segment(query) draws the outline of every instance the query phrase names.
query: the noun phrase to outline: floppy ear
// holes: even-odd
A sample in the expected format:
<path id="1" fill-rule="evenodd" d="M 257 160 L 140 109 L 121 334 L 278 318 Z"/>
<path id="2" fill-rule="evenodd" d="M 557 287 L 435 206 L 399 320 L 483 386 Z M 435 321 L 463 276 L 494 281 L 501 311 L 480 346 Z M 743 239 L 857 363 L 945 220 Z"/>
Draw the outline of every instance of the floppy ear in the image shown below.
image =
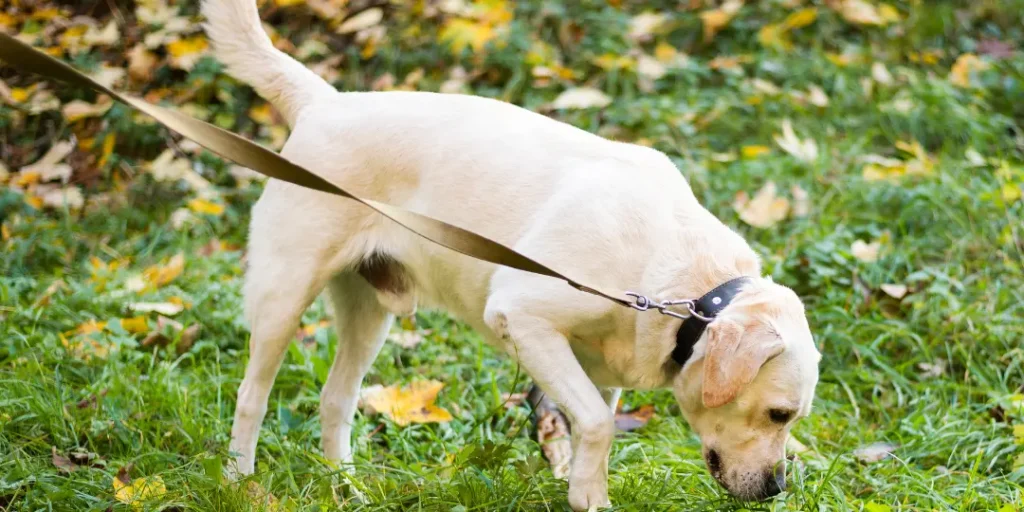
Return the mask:
<path id="1" fill-rule="evenodd" d="M 777 334 L 766 332 L 761 335 L 749 332 L 738 322 L 719 317 L 708 326 L 708 336 L 703 365 L 702 398 L 705 407 L 712 408 L 724 405 L 735 399 L 741 389 L 754 379 L 762 365 L 769 359 L 782 352 L 784 348 L 783 340 Z"/>

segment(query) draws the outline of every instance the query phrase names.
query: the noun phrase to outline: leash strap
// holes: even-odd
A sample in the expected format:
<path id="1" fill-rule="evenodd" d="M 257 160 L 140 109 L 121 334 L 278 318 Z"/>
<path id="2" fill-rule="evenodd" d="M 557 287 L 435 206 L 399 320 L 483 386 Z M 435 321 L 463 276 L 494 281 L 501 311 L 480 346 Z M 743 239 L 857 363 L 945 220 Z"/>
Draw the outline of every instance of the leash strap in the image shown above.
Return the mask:
<path id="1" fill-rule="evenodd" d="M 742 286 L 752 281 L 750 277 L 738 277 L 723 283 L 693 302 L 693 312 L 683 322 L 676 336 L 676 345 L 672 353 L 672 359 L 681 366 L 692 356 L 694 346 L 700 338 L 709 323 L 735 298 Z"/>
<path id="2" fill-rule="evenodd" d="M 583 284 L 506 246 L 473 232 L 403 208 L 361 197 L 263 147 L 230 132 L 178 112 L 149 103 L 139 98 L 118 93 L 100 84 L 68 65 L 4 33 L 0 33 L 0 59 L 22 72 L 30 72 L 86 88 L 112 97 L 155 119 L 163 125 L 231 161 L 270 177 L 312 189 L 341 196 L 359 202 L 392 220 L 417 235 L 439 245 L 482 261 L 563 280 L 576 289 L 602 297 L 625 307 L 632 304 L 625 293 Z"/>

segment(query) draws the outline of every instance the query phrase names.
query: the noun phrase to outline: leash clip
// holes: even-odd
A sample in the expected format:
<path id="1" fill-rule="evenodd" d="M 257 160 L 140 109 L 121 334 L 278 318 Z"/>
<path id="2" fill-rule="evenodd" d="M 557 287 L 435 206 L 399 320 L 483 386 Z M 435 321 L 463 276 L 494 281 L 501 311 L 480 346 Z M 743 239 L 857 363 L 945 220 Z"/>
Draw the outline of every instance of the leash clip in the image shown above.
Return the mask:
<path id="1" fill-rule="evenodd" d="M 628 306 L 639 311 L 648 311 L 653 309 L 664 315 L 684 320 L 691 317 L 694 317 L 707 323 L 712 321 L 714 317 L 708 317 L 703 315 L 696 310 L 696 302 L 690 299 L 672 300 L 668 300 L 661 302 L 657 302 L 652 300 L 646 296 L 635 292 L 626 292 L 626 295 L 634 299 L 626 303 Z M 684 305 L 687 311 L 685 315 L 672 310 L 669 308 L 678 305 Z"/>

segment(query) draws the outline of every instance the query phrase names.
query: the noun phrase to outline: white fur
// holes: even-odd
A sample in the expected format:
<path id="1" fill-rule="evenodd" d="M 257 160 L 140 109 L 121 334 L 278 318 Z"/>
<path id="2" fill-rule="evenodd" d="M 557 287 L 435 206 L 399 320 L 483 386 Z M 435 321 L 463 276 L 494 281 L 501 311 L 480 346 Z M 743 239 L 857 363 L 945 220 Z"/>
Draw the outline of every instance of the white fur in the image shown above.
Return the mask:
<path id="1" fill-rule="evenodd" d="M 394 315 L 408 314 L 418 306 L 441 308 L 464 321 L 515 358 L 572 420 L 575 450 L 568 501 L 577 511 L 607 504 L 607 460 L 614 432 L 613 417 L 600 388 L 674 388 L 687 417 L 705 442 L 726 451 L 737 476 L 716 475 L 735 495 L 755 497 L 762 482 L 749 476 L 781 461 L 781 445 L 791 425 L 750 426 L 744 414 L 752 414 L 753 408 L 784 403 L 807 413 L 817 378 L 817 356 L 799 300 L 786 288 L 761 279 L 725 311 L 750 325 L 741 347 L 763 342 L 758 322 L 771 326 L 785 340 L 785 347 L 731 403 L 711 410 L 701 405 L 701 368 L 707 335 L 684 370 L 669 361 L 680 321 L 651 312 L 641 313 L 575 290 L 559 281 L 485 263 L 431 244 L 356 203 L 271 179 L 252 213 L 245 300 L 251 328 L 250 359 L 239 393 L 231 444 L 239 473 L 252 472 L 258 433 L 273 380 L 302 312 L 325 287 L 335 307 L 339 341 L 338 354 L 322 394 L 322 444 L 328 460 L 351 461 L 351 425 L 360 383 L 379 350 Z M 205 0 L 203 7 L 216 54 L 234 76 L 250 84 L 282 111 L 294 130 L 282 153 L 291 160 L 363 196 L 416 211 L 485 235 L 588 284 L 643 291 L 658 299 L 696 297 L 731 277 L 760 275 L 759 260 L 746 243 L 699 204 L 684 178 L 666 156 L 652 149 L 610 141 L 512 105 L 478 97 L 409 92 L 338 93 L 296 61 L 273 48 L 262 29 L 253 0 Z M 402 291 L 376 289 L 355 271 L 371 254 L 387 254 L 402 265 L 411 285 Z M 769 443 L 737 443 L 728 437 L 751 436 L 774 440 Z"/>

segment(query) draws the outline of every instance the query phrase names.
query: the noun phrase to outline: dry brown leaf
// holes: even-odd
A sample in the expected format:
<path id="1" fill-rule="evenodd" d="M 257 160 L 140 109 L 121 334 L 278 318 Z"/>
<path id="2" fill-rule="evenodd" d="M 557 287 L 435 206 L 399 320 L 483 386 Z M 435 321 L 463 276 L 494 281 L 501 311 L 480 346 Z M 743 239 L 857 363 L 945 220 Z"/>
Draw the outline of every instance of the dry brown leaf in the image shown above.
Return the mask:
<path id="1" fill-rule="evenodd" d="M 842 0 L 839 6 L 839 11 L 843 18 L 852 23 L 860 25 L 879 26 L 883 26 L 900 20 L 900 16 L 897 10 L 890 5 L 886 4 L 881 4 L 877 7 L 865 0 Z"/>
<path id="2" fill-rule="evenodd" d="M 400 330 L 391 334 L 389 339 L 396 344 L 404 348 L 409 349 L 413 348 L 420 344 L 424 340 L 427 335 L 431 334 L 431 330 Z"/>
<path id="3" fill-rule="evenodd" d="M 569 477 L 572 455 L 572 448 L 569 421 L 551 402 L 550 406 L 542 406 L 536 407 L 536 418 L 537 440 L 541 447 L 542 453 L 549 462 L 553 474 L 556 478 L 565 479 Z"/>
<path id="4" fill-rule="evenodd" d="M 177 302 L 136 302 L 128 304 L 128 309 L 134 312 L 143 314 L 150 313 L 156 313 L 167 316 L 173 316 L 181 313 L 184 309 L 184 304 Z"/>
<path id="5" fill-rule="evenodd" d="M 72 186 L 39 186 L 35 192 L 41 201 L 42 206 L 54 209 L 58 209 L 80 210 L 84 205 L 84 196 L 79 188 Z"/>
<path id="6" fill-rule="evenodd" d="M 874 62 L 871 67 L 871 74 L 874 81 L 881 85 L 886 86 L 892 85 L 894 82 L 894 78 L 885 65 L 881 62 Z"/>
<path id="7" fill-rule="evenodd" d="M 733 205 L 742 221 L 754 227 L 765 228 L 771 227 L 786 218 L 790 207 L 788 199 L 776 195 L 776 186 L 773 182 L 769 181 L 756 193 L 753 199 L 749 199 L 745 191 L 737 194 Z"/>
<path id="8" fill-rule="evenodd" d="M 601 91 L 597 89 L 585 87 L 567 89 L 556 98 L 551 106 L 556 109 L 574 109 L 603 108 L 611 103 L 611 98 Z"/>
<path id="9" fill-rule="evenodd" d="M 829 106 L 829 99 L 822 88 L 816 85 L 810 85 L 808 93 L 808 101 L 813 105 L 823 108 Z"/>
<path id="10" fill-rule="evenodd" d="M 799 160 L 810 164 L 818 159 L 818 149 L 816 143 L 813 138 L 800 139 L 796 134 L 789 119 L 784 119 L 782 123 L 782 135 L 778 134 L 774 135 L 775 142 L 785 151 Z"/>
<path id="11" fill-rule="evenodd" d="M 636 430 L 646 425 L 654 415 L 655 411 L 654 405 L 647 404 L 628 412 L 617 412 L 615 415 L 615 425 L 618 430 L 629 432 Z"/>
<path id="12" fill-rule="evenodd" d="M 667 15 L 660 13 L 646 12 L 635 16 L 631 19 L 627 35 L 630 39 L 636 42 L 645 42 L 650 40 L 665 28 L 669 19 Z"/>
<path id="13" fill-rule="evenodd" d="M 947 366 L 947 361 L 940 358 L 931 363 L 925 362 L 918 363 L 918 368 L 922 370 L 921 377 L 928 378 L 935 378 L 943 376 L 946 372 Z"/>
<path id="14" fill-rule="evenodd" d="M 154 53 L 150 51 L 142 44 L 137 44 L 127 53 L 128 63 L 128 75 L 135 80 L 142 82 L 147 82 L 152 79 L 154 70 L 159 63 L 159 59 Z"/>
<path id="15" fill-rule="evenodd" d="M 23 176 L 33 174 L 37 175 L 39 180 L 44 182 L 51 181 L 58 179 L 65 183 L 70 179 L 72 172 L 72 168 L 68 165 L 62 162 L 72 151 L 75 146 L 74 141 L 68 141 L 55 142 L 50 148 L 41 158 L 34 163 L 21 168 L 20 171 Z"/>
<path id="16" fill-rule="evenodd" d="M 859 461 L 863 463 L 874 463 L 885 459 L 891 456 L 893 451 L 898 448 L 898 445 L 884 442 L 879 442 L 857 448 L 853 453 L 854 457 Z"/>
<path id="17" fill-rule="evenodd" d="M 870 263 L 874 262 L 878 260 L 881 247 L 881 241 L 875 241 L 870 243 L 857 239 L 851 246 L 851 252 L 855 258 L 863 262 Z"/>
<path id="18" fill-rule="evenodd" d="M 908 286 L 901 284 L 893 284 L 887 283 L 880 286 L 881 290 L 887 295 L 893 298 L 897 299 L 901 299 L 906 295 L 908 291 Z"/>
<path id="19" fill-rule="evenodd" d="M 450 421 L 453 417 L 448 411 L 437 406 L 435 402 L 438 393 L 445 386 L 443 382 L 430 380 L 415 382 L 405 387 L 394 385 L 380 388 L 364 396 L 363 400 L 365 406 L 383 414 L 400 426 L 404 426 L 413 423 L 437 423 Z"/>
<path id="20" fill-rule="evenodd" d="M 383 10 L 379 7 L 374 7 L 360 12 L 354 16 L 347 19 L 336 29 L 336 33 L 341 34 L 353 33 L 373 27 L 379 24 L 383 19 Z"/>
<path id="21" fill-rule="evenodd" d="M 728 24 L 736 13 L 743 7 L 743 0 L 726 0 L 720 7 L 713 9 L 703 11 L 699 15 L 702 21 L 704 42 L 708 43 L 712 41 L 717 33 Z"/>
<path id="22" fill-rule="evenodd" d="M 790 191 L 793 198 L 793 207 L 792 212 L 795 217 L 805 217 L 810 213 L 811 205 L 809 194 L 798 185 L 793 185 Z"/>
<path id="23" fill-rule="evenodd" d="M 102 95 L 95 104 L 90 103 L 80 100 L 74 100 L 64 105 L 61 110 L 62 114 L 67 120 L 70 123 L 83 119 L 101 116 L 107 112 L 113 105 L 113 100 L 108 96 Z"/>
<path id="24" fill-rule="evenodd" d="M 511 409 L 520 406 L 526 400 L 527 394 L 521 392 L 513 393 L 509 393 L 505 392 L 501 398 L 503 406 L 507 409 Z"/>
<path id="25" fill-rule="evenodd" d="M 78 469 L 78 465 L 74 463 L 71 459 L 59 453 L 54 445 L 51 448 L 52 455 L 51 459 L 54 466 L 62 473 L 70 473 Z"/>

